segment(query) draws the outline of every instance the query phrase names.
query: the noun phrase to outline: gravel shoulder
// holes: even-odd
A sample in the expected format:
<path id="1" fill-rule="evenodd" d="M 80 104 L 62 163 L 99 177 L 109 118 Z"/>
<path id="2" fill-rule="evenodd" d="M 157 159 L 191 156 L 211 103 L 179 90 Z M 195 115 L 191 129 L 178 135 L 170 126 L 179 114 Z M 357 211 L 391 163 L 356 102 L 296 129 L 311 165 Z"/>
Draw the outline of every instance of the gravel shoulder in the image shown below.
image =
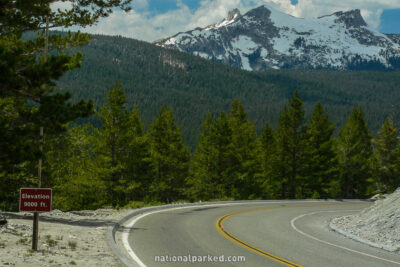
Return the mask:
<path id="1" fill-rule="evenodd" d="M 330 223 L 330 227 L 337 232 L 353 239 L 371 246 L 380 248 L 400 254 L 400 187 L 394 193 L 387 196 L 383 199 L 376 200 L 374 204 L 370 207 L 365 209 L 359 213 L 353 215 L 334 218 Z"/>
<path id="2" fill-rule="evenodd" d="M 102 209 L 93 211 L 65 212 L 54 210 L 52 212 L 40 214 L 38 251 L 34 253 L 31 249 L 32 245 L 32 223 L 33 218 L 32 213 L 3 213 L 9 222 L 5 225 L 0 226 L 0 266 L 101 266 L 121 266 L 120 262 L 107 245 L 105 238 L 105 233 L 108 227 L 121 219 L 133 210 L 120 210 Z"/>

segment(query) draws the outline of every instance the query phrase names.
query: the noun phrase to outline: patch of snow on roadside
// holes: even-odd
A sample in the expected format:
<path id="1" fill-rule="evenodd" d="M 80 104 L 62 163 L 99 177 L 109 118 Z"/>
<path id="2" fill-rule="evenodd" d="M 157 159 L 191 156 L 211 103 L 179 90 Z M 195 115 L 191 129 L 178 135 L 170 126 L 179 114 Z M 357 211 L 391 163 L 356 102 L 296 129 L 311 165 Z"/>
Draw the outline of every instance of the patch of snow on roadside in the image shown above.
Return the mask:
<path id="1" fill-rule="evenodd" d="M 330 227 L 334 230 L 349 237 L 372 246 L 379 247 L 391 251 L 400 251 L 400 188 L 383 200 L 378 200 L 370 207 L 357 214 L 335 218 L 330 222 Z"/>

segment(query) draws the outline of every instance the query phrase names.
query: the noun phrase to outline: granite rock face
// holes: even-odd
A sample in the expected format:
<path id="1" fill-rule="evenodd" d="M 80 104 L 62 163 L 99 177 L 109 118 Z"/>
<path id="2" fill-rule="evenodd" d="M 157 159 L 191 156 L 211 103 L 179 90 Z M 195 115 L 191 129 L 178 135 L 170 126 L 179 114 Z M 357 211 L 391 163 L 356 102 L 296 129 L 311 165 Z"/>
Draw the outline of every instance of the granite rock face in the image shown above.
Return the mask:
<path id="1" fill-rule="evenodd" d="M 236 9 L 229 12 L 228 17 L 220 22 L 209 26 L 177 34 L 173 36 L 156 42 L 157 45 L 168 48 L 175 49 L 247 70 L 259 70 L 273 68 L 307 68 L 348 69 L 367 68 L 392 69 L 400 66 L 400 35 L 388 35 L 382 34 L 368 27 L 359 10 L 353 10 L 345 12 L 337 12 L 333 14 L 313 19 L 306 19 L 296 18 L 264 5 L 249 11 L 243 15 Z"/>

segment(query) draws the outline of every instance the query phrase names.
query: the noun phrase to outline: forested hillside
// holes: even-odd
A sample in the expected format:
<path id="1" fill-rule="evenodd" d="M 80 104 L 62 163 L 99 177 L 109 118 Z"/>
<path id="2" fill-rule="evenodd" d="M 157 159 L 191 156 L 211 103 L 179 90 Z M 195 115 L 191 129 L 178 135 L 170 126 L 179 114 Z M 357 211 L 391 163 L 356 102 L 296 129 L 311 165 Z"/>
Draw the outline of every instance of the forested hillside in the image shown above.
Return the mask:
<path id="1" fill-rule="evenodd" d="M 5 210 L 17 210 L 19 189 L 25 187 L 48 187 L 54 189 L 54 208 L 66 210 L 89 209 L 104 207 L 136 207 L 148 204 L 169 203 L 177 201 L 240 199 L 347 198 L 364 198 L 376 193 L 388 193 L 400 186 L 400 148 L 397 109 L 400 79 L 398 72 L 345 72 L 297 70 L 285 71 L 247 72 L 174 51 L 162 49 L 150 44 L 119 37 L 94 36 L 91 43 L 87 34 L 69 33 L 68 35 L 36 36 L 33 41 L 20 40 L 21 35 L 0 36 L 0 49 L 4 63 L 0 67 L 3 72 L 0 96 L 0 207 Z M 48 38 L 50 50 L 48 54 L 41 52 L 43 45 Z M 76 47 L 68 56 L 62 52 L 70 46 Z M 57 85 L 62 88 L 62 92 L 55 92 Z M 81 54 L 85 58 L 79 69 Z M 73 105 L 69 102 L 71 97 L 77 103 Z"/>
<path id="2" fill-rule="evenodd" d="M 249 119 L 255 123 L 257 132 L 260 133 L 266 121 L 276 127 L 279 114 L 293 92 L 297 89 L 304 100 L 306 114 L 307 118 L 317 101 L 321 102 L 333 121 L 340 127 L 344 125 L 345 120 L 355 105 L 363 107 L 370 130 L 375 133 L 389 113 L 395 116 L 400 100 L 400 72 L 337 71 L 317 70 L 286 70 L 258 72 L 248 72 L 172 50 L 164 49 L 151 44 L 126 38 L 95 35 L 87 46 L 78 48 L 83 52 L 83 63 L 81 67 L 65 74 L 58 84 L 62 89 L 69 90 L 75 99 L 93 99 L 96 106 L 103 103 L 105 93 L 111 85 L 120 82 L 128 96 L 127 103 L 131 108 L 135 103 L 141 111 L 145 126 L 149 124 L 163 105 L 171 105 L 176 115 L 177 123 L 181 125 L 185 142 L 193 149 L 197 141 L 202 121 L 208 112 L 215 114 L 222 110 L 227 111 L 234 98 L 238 98 L 243 103 L 248 113 Z M 100 126 L 99 122 L 92 118 L 95 125 Z"/>

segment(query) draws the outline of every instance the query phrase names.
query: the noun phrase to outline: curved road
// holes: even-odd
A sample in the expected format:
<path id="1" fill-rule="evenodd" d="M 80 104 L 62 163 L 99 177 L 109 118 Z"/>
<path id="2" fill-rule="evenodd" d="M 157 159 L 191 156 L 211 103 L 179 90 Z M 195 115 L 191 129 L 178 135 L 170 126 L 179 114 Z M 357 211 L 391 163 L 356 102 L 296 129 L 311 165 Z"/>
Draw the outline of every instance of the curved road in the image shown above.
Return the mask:
<path id="1" fill-rule="evenodd" d="M 136 217 L 124 225 L 132 230 L 122 233 L 122 240 L 133 262 L 141 266 L 211 266 L 215 265 L 228 266 L 336 266 L 350 267 L 363 266 L 400 266 L 400 254 L 389 252 L 362 244 L 347 238 L 330 230 L 328 224 L 331 218 L 357 212 L 369 206 L 371 202 L 353 201 L 266 201 L 229 204 L 215 204 L 192 207 L 175 208 L 153 212 Z M 246 262 L 242 262 L 244 256 Z"/>

